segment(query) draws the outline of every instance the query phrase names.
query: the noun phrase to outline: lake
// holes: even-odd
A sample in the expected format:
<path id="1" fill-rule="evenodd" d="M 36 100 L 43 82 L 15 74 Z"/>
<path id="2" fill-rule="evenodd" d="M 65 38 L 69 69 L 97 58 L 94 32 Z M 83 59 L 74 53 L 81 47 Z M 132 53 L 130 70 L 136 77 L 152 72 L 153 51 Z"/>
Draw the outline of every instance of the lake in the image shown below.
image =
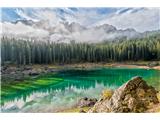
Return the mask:
<path id="1" fill-rule="evenodd" d="M 44 76 L 43 77 L 38 79 L 41 83 L 42 84 L 33 82 L 35 83 L 32 85 L 28 85 L 31 86 L 36 89 L 30 89 L 28 88 L 24 90 L 22 86 L 18 85 L 7 89 L 9 90 L 7 91 L 11 90 L 12 94 L 7 93 L 3 96 L 2 97 L 2 101 L 4 101 L 3 105 L 1 107 L 1 111 L 4 112 L 56 112 L 57 110 L 61 110 L 72 107 L 80 98 L 84 97 L 95 98 L 99 98 L 101 92 L 105 89 L 115 89 L 117 88 L 130 79 L 135 76 L 142 76 L 144 80 L 146 80 L 148 84 L 153 86 L 158 90 L 160 90 L 160 71 L 151 69 L 130 68 L 114 67 L 109 68 L 101 67 L 103 68 L 81 69 L 71 69 L 63 70 L 53 74 Z M 37 85 L 42 86 L 40 87 L 36 87 Z M 43 81 L 48 81 L 46 82 Z"/>

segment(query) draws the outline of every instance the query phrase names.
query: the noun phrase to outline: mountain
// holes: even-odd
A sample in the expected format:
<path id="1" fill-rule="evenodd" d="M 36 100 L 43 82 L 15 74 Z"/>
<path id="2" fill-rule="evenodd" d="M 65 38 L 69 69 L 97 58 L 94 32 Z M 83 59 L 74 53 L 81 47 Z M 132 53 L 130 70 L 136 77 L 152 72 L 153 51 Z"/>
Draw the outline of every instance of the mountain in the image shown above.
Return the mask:
<path id="1" fill-rule="evenodd" d="M 58 24 L 60 22 L 66 22 L 70 23 L 74 22 L 86 27 L 101 26 L 99 25 L 107 24 L 115 26 L 118 29 L 123 29 L 132 28 L 139 32 L 143 32 L 147 31 L 158 30 L 159 28 L 159 13 L 160 9 L 158 8 L 141 8 L 136 7 L 132 8 L 123 7 L 119 8 L 116 7 L 112 8 L 103 7 L 99 8 L 98 7 L 94 8 L 71 8 L 73 7 L 65 8 L 61 7 L 57 8 L 35 8 L 31 7 L 33 8 L 2 8 L 2 16 L 0 20 L 2 22 L 15 22 L 18 20 L 31 20 L 35 22 L 42 21 L 47 21 L 50 26 L 54 26 Z"/>
<path id="2" fill-rule="evenodd" d="M 74 40 L 76 42 L 84 42 L 95 43 L 99 42 L 112 40 L 117 39 L 126 38 L 126 39 L 142 37 L 142 33 L 140 33 L 133 29 L 126 29 L 124 30 L 118 29 L 115 27 L 111 25 L 106 24 L 98 26 L 88 28 L 79 24 L 79 23 L 72 22 L 72 23 L 65 22 L 61 22 L 54 26 L 50 26 L 48 22 L 46 21 L 40 21 L 36 22 L 29 20 L 28 21 L 24 20 L 20 20 L 13 23 L 4 22 L 2 25 L 3 29 L 3 34 L 10 36 L 28 38 L 32 38 L 37 39 L 44 40 L 48 39 L 55 42 L 64 42 L 69 43 L 69 42 Z"/>
<path id="3" fill-rule="evenodd" d="M 0 33 L 9 37 L 28 38 L 40 40 L 50 40 L 56 42 L 61 42 L 70 43 L 70 41 L 95 43 L 99 42 L 125 38 L 125 39 L 138 38 L 145 37 L 145 36 L 159 33 L 159 29 L 157 20 L 160 20 L 156 17 L 158 9 L 144 8 L 2 8 L 2 19 L 0 23 L 3 29 L 3 33 Z M 139 18 L 138 21 L 134 19 Z"/>

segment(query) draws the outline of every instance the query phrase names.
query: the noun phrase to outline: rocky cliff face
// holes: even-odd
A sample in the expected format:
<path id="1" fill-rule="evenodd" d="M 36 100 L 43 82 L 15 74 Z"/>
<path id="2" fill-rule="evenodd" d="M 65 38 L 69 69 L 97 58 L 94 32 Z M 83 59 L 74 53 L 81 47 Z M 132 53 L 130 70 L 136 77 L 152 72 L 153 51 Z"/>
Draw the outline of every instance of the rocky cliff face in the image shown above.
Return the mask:
<path id="1" fill-rule="evenodd" d="M 134 77 L 126 83 L 116 90 L 114 92 L 112 95 L 106 96 L 106 95 L 100 98 L 96 103 L 93 108 L 92 108 L 88 111 L 89 113 L 100 112 L 145 112 L 151 106 L 159 103 L 157 96 L 157 91 L 151 86 L 147 85 L 147 83 L 140 77 Z"/>

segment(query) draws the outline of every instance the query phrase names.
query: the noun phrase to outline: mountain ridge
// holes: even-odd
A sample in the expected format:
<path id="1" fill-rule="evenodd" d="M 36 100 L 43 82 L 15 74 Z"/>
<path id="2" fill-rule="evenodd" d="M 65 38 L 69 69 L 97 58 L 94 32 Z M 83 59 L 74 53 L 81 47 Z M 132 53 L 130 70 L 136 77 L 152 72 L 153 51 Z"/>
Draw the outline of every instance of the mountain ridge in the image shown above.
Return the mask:
<path id="1" fill-rule="evenodd" d="M 122 29 L 118 29 L 114 26 L 113 25 L 105 24 L 98 26 L 88 28 L 88 27 L 83 26 L 78 23 L 72 22 L 73 23 L 64 22 L 60 22 L 56 25 L 51 27 L 47 21 L 41 21 L 35 22 L 31 20 L 18 20 L 15 22 L 9 23 L 11 24 L 7 26 L 7 24 L 6 22 L 2 23 L 3 31 L 2 35 L 4 34 L 9 36 L 10 35 L 16 37 L 28 38 L 41 39 L 48 39 L 54 42 L 60 42 L 69 43 L 74 40 L 76 42 L 81 42 L 96 43 L 105 41 L 109 41 L 114 40 L 118 38 L 118 39 L 127 38 L 125 39 L 141 38 L 151 34 L 155 34 L 160 32 L 159 30 L 155 31 L 149 31 L 141 33 L 132 28 Z M 18 26 L 19 24 L 19 29 L 23 30 L 22 31 L 22 32 L 23 33 L 14 31 L 9 27 L 12 27 L 12 29 L 16 26 Z M 40 32 L 38 33 L 34 33 L 36 34 L 35 37 L 33 33 L 32 36 L 31 36 L 27 33 L 31 32 L 32 33 L 35 31 L 35 32 L 39 31 Z M 42 34 L 40 31 L 42 31 L 44 35 L 45 31 L 46 33 L 43 37 L 43 34 L 41 37 L 36 35 L 38 34 Z M 34 30 L 30 31 L 32 30 L 27 30 L 29 31 L 25 33 L 25 29 L 29 28 Z"/>

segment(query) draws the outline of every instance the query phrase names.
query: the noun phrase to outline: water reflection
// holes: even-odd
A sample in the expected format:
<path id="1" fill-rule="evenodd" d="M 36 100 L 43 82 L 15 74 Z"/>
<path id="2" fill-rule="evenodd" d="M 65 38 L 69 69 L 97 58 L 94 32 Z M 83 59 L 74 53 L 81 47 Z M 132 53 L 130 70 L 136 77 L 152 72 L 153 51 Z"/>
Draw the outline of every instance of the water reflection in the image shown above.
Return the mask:
<path id="1" fill-rule="evenodd" d="M 91 87 L 87 89 L 81 88 L 77 88 L 74 86 L 66 87 L 64 90 L 60 89 L 55 90 L 48 92 L 35 92 L 26 97 L 25 101 L 23 98 L 17 99 L 16 99 L 13 101 L 8 102 L 3 105 L 5 106 L 2 106 L 2 112 L 43 112 L 55 112 L 62 109 L 68 108 L 74 105 L 77 101 L 78 100 L 83 97 L 98 98 L 102 90 L 106 88 L 107 87 L 102 84 L 100 84 L 96 83 L 95 87 Z M 114 89 L 116 87 L 114 86 L 110 86 L 110 88 Z"/>
<path id="2" fill-rule="evenodd" d="M 53 77 L 57 77 L 62 78 L 65 80 L 57 84 L 41 88 L 37 90 L 32 90 L 21 93 L 11 96 L 6 96 L 5 100 L 9 102 L 6 102 L 1 108 L 3 113 L 4 112 L 54 112 L 60 109 L 68 108 L 75 104 L 77 100 L 83 97 L 85 97 L 98 98 L 102 90 L 107 88 L 112 89 L 114 89 L 118 87 L 134 76 L 142 76 L 149 84 L 154 86 L 155 87 L 159 90 L 160 90 L 160 71 L 153 70 L 139 69 L 116 68 L 115 68 L 97 68 L 99 69 L 85 70 L 65 70 L 60 72 Z"/>

